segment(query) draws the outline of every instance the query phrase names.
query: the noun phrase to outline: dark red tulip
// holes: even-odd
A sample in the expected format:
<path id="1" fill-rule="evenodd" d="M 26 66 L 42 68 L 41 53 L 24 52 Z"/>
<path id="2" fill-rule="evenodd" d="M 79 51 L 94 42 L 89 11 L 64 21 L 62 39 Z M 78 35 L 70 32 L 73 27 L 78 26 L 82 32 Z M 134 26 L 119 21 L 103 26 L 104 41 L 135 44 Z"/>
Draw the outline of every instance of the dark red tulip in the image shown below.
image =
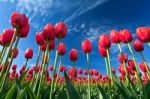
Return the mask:
<path id="1" fill-rule="evenodd" d="M 48 23 L 49 24 L 46 24 L 41 34 L 44 40 L 48 42 L 49 42 L 55 39 L 54 26 L 52 24 Z"/>
<path id="2" fill-rule="evenodd" d="M 93 70 L 92 71 L 91 69 L 89 73 L 91 77 L 93 74 Z"/>
<path id="3" fill-rule="evenodd" d="M 58 47 L 57 51 L 58 49 L 58 54 L 62 56 L 63 55 L 66 53 L 66 45 L 63 43 L 59 43 Z"/>
<path id="4" fill-rule="evenodd" d="M 53 41 L 49 42 L 49 50 L 54 50 L 55 48 L 55 40 L 51 40 Z"/>
<path id="5" fill-rule="evenodd" d="M 114 68 L 113 68 L 111 69 L 112 73 L 114 73 L 115 75 L 116 71 Z"/>
<path id="6" fill-rule="evenodd" d="M 71 61 L 77 61 L 78 57 L 78 51 L 75 49 L 71 49 L 69 53 L 69 57 Z"/>
<path id="7" fill-rule="evenodd" d="M 82 51 L 85 53 L 90 53 L 92 50 L 92 45 L 90 41 L 88 40 L 86 40 L 82 42 Z"/>
<path id="8" fill-rule="evenodd" d="M 127 54 L 123 53 L 125 54 L 120 54 L 118 55 L 118 59 L 120 63 L 123 63 L 124 60 L 125 64 L 128 60 L 128 58 Z"/>
<path id="9" fill-rule="evenodd" d="M 113 29 L 110 33 L 110 38 L 111 42 L 118 44 L 116 43 L 120 43 L 120 36 L 118 31 L 114 30 Z"/>
<path id="10" fill-rule="evenodd" d="M 101 36 L 100 34 L 99 41 L 98 42 L 100 46 L 106 49 L 110 48 L 111 47 L 111 43 L 109 38 L 107 34 L 102 34 Z"/>
<path id="11" fill-rule="evenodd" d="M 33 50 L 30 48 L 28 48 L 25 52 L 25 58 L 27 59 L 31 59 L 33 56 Z"/>
<path id="12" fill-rule="evenodd" d="M 125 75 L 125 72 L 123 64 L 122 64 L 118 67 L 118 71 L 123 75 Z"/>
<path id="13" fill-rule="evenodd" d="M 12 66 L 12 70 L 16 70 L 17 69 L 17 65 L 15 64 L 13 65 Z"/>
<path id="14" fill-rule="evenodd" d="M 33 74 L 33 68 L 31 68 L 28 70 L 28 74 L 31 75 Z"/>
<path id="15" fill-rule="evenodd" d="M 142 52 L 144 49 L 144 47 L 141 41 L 137 40 L 136 39 L 133 43 L 133 47 L 136 52 Z"/>
<path id="16" fill-rule="evenodd" d="M 40 46 L 40 50 L 43 51 L 47 50 L 46 49 L 46 44 L 44 44 Z"/>
<path id="17" fill-rule="evenodd" d="M 76 76 L 77 78 L 77 71 L 75 67 L 71 67 L 68 72 L 68 73 L 70 76 L 75 78 Z"/>
<path id="18" fill-rule="evenodd" d="M 21 28 L 17 31 L 17 35 L 22 38 L 23 38 L 27 37 L 29 32 L 30 26 L 28 23 L 26 26 Z"/>
<path id="19" fill-rule="evenodd" d="M 100 55 L 104 57 L 107 57 L 107 50 L 104 48 L 99 46 L 98 48 L 99 52 Z"/>
<path id="20" fill-rule="evenodd" d="M 150 42 L 150 29 L 149 31 L 148 27 L 140 27 L 136 29 L 136 34 L 138 38 L 138 39 L 144 43 Z"/>
<path id="21" fill-rule="evenodd" d="M 108 81 L 109 79 L 107 75 L 104 75 L 103 78 L 104 81 Z"/>
<path id="22" fill-rule="evenodd" d="M 63 71 L 66 71 L 67 70 L 65 66 L 63 66 Z"/>
<path id="23" fill-rule="evenodd" d="M 12 29 L 5 29 L 1 35 L 0 39 L 2 40 L 0 40 L 2 45 L 5 46 L 9 46 L 10 43 L 14 34 L 14 30 Z"/>
<path id="24" fill-rule="evenodd" d="M 59 39 L 61 39 L 65 37 L 67 33 L 68 29 L 66 24 L 64 22 L 60 22 L 56 24 L 54 29 L 55 31 L 55 36 Z"/>
<path id="25" fill-rule="evenodd" d="M 77 72 L 80 74 L 82 74 L 82 68 L 78 68 Z"/>
<path id="26" fill-rule="evenodd" d="M 21 28 L 25 27 L 28 23 L 28 17 L 24 14 L 22 14 L 18 12 L 13 12 L 11 16 L 11 23 L 13 27 L 18 29 Z"/>
<path id="27" fill-rule="evenodd" d="M 121 42 L 126 43 L 130 43 L 133 39 L 132 33 L 128 30 L 126 29 L 122 29 L 124 30 L 119 31 L 120 35 L 120 38 Z"/>
<path id="28" fill-rule="evenodd" d="M 88 75 L 88 71 L 86 70 L 84 70 L 84 75 Z"/>
<path id="29" fill-rule="evenodd" d="M 49 70 L 52 71 L 53 71 L 53 66 L 51 66 L 53 65 L 49 66 Z"/>
<path id="30" fill-rule="evenodd" d="M 17 48 L 15 50 L 13 47 L 10 51 L 9 56 L 10 58 L 12 55 L 13 54 L 13 58 L 16 58 L 17 57 L 19 52 Z"/>
<path id="31" fill-rule="evenodd" d="M 129 69 L 134 70 L 136 70 L 135 64 L 133 60 L 128 60 L 128 65 Z"/>
<path id="32" fill-rule="evenodd" d="M 144 62 L 143 62 L 139 63 L 139 65 L 140 69 L 144 72 L 147 72 L 146 65 Z"/>
<path id="33" fill-rule="evenodd" d="M 65 71 L 64 70 L 63 66 L 60 66 L 60 70 L 59 68 L 60 72 L 61 72 Z"/>
<path id="34" fill-rule="evenodd" d="M 41 35 L 41 31 L 40 33 L 36 33 L 35 40 L 36 38 L 36 43 L 39 45 L 43 45 L 44 43 L 43 37 Z"/>
<path id="35" fill-rule="evenodd" d="M 99 72 L 95 69 L 93 69 L 93 74 L 96 76 L 98 76 Z"/>

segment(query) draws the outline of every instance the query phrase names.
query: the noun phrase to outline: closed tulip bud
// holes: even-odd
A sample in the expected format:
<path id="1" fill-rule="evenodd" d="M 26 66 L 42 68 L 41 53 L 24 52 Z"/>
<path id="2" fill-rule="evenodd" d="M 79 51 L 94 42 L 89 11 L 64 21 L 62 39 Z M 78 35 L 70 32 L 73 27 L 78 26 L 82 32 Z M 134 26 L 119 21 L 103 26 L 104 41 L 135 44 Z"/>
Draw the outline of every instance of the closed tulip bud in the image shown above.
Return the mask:
<path id="1" fill-rule="evenodd" d="M 25 58 L 27 59 L 31 59 L 33 56 L 33 50 L 30 48 L 28 48 L 25 52 Z"/>
<path id="2" fill-rule="evenodd" d="M 133 70 L 136 70 L 135 64 L 133 60 L 128 60 L 128 67 Z"/>
<path id="3" fill-rule="evenodd" d="M 110 38 L 111 42 L 116 43 L 114 44 L 120 43 L 120 36 L 118 31 L 114 30 L 113 29 L 110 33 Z"/>
<path id="4" fill-rule="evenodd" d="M 136 52 L 142 52 L 144 50 L 144 46 L 143 46 L 142 42 L 141 42 L 138 40 L 137 40 L 133 42 L 133 47 Z"/>
<path id="5" fill-rule="evenodd" d="M 14 34 L 14 30 L 12 29 L 5 29 L 1 35 L 0 39 L 2 40 L 0 40 L 2 45 L 5 46 L 9 46 L 10 43 Z"/>
<path id="6" fill-rule="evenodd" d="M 23 38 L 27 37 L 29 32 L 30 26 L 28 23 L 26 26 L 21 28 L 17 31 L 17 35 L 22 38 Z"/>
<path id="7" fill-rule="evenodd" d="M 120 38 L 121 42 L 126 43 L 130 43 L 133 39 L 133 37 L 130 31 L 126 29 L 122 29 L 124 30 L 119 31 L 120 35 Z"/>
<path id="8" fill-rule="evenodd" d="M 13 27 L 18 29 L 21 28 L 25 27 L 28 23 L 28 17 L 25 15 L 18 12 L 13 12 L 11 16 L 11 23 Z"/>
<path id="9" fill-rule="evenodd" d="M 60 70 L 59 68 L 60 72 L 61 72 L 65 71 L 64 70 L 63 66 L 60 66 Z"/>
<path id="10" fill-rule="evenodd" d="M 80 74 L 82 74 L 82 68 L 78 68 L 77 72 Z"/>
<path id="11" fill-rule="evenodd" d="M 50 42 L 50 41 L 55 39 L 54 26 L 52 24 L 48 23 L 49 24 L 46 24 L 41 34 L 43 38 L 46 42 Z"/>
<path id="12" fill-rule="evenodd" d="M 53 71 L 53 66 L 51 66 L 53 65 L 49 66 L 49 71 Z"/>
<path id="13" fill-rule="evenodd" d="M 122 64 L 118 67 L 118 71 L 123 75 L 125 75 L 125 72 L 123 64 Z"/>
<path id="14" fill-rule="evenodd" d="M 98 48 L 99 52 L 99 54 L 103 57 L 107 57 L 107 52 L 105 48 L 99 46 Z"/>
<path id="15" fill-rule="evenodd" d="M 140 27 L 136 29 L 136 34 L 138 38 L 138 39 L 144 43 L 150 42 L 150 29 L 149 31 L 148 27 Z"/>
<path id="16" fill-rule="evenodd" d="M 63 66 L 63 71 L 66 71 L 67 70 L 65 66 Z"/>
<path id="17" fill-rule="evenodd" d="M 93 70 L 90 70 L 89 74 L 91 75 L 89 76 L 93 76 Z"/>
<path id="18" fill-rule="evenodd" d="M 93 74 L 96 76 L 98 76 L 99 72 L 95 69 L 93 69 Z"/>
<path id="19" fill-rule="evenodd" d="M 125 64 L 128 60 L 128 58 L 127 54 L 119 54 L 118 57 L 119 62 L 122 63 L 123 63 L 124 60 Z"/>
<path id="20" fill-rule="evenodd" d="M 92 46 L 90 41 L 88 40 L 86 40 L 82 42 L 82 51 L 85 53 L 90 53 L 92 50 Z"/>
<path id="21" fill-rule="evenodd" d="M 58 54 L 62 56 L 63 55 L 66 53 L 66 45 L 63 43 L 59 43 L 58 47 L 57 51 L 58 49 Z"/>
<path id="22" fill-rule="evenodd" d="M 46 43 L 42 45 L 41 44 L 40 49 L 41 51 L 45 51 L 46 49 Z"/>
<path id="23" fill-rule="evenodd" d="M 67 33 L 68 29 L 66 24 L 64 22 L 60 22 L 56 24 L 54 30 L 55 30 L 55 34 L 58 39 L 61 39 L 65 37 Z"/>
<path id="24" fill-rule="evenodd" d="M 36 43 L 39 45 L 43 45 L 44 43 L 43 37 L 41 35 L 41 31 L 40 33 L 36 33 L 35 40 L 36 38 Z"/>
<path id="25" fill-rule="evenodd" d="M 108 81 L 109 79 L 107 75 L 104 75 L 103 78 L 104 81 Z"/>
<path id="26" fill-rule="evenodd" d="M 49 48 L 48 49 L 50 50 L 54 50 L 55 48 L 55 40 L 51 40 L 53 41 L 49 42 Z"/>
<path id="27" fill-rule="evenodd" d="M 75 78 L 76 76 L 77 78 L 77 71 L 75 67 L 71 67 L 68 72 L 68 73 L 70 76 Z"/>
<path id="28" fill-rule="evenodd" d="M 13 47 L 10 51 L 9 56 L 10 58 L 12 55 L 13 54 L 13 58 L 16 58 L 17 57 L 19 52 L 17 48 L 15 50 Z"/>
<path id="29" fill-rule="evenodd" d="M 111 47 L 111 43 L 109 38 L 107 34 L 104 34 L 100 35 L 98 43 L 100 44 L 98 45 L 104 48 L 107 49 Z"/>
<path id="30" fill-rule="evenodd" d="M 75 49 L 71 49 L 69 53 L 69 57 L 71 61 L 77 61 L 78 57 L 78 51 Z"/>
<path id="31" fill-rule="evenodd" d="M 84 70 L 84 75 L 88 75 L 88 71 L 86 70 Z"/>
<path id="32" fill-rule="evenodd" d="M 17 65 L 15 64 L 13 65 L 12 66 L 12 70 L 16 70 L 17 69 Z"/>
<path id="33" fill-rule="evenodd" d="M 26 69 L 26 65 L 23 65 L 21 68 L 22 72 L 23 71 Z"/>
<path id="34" fill-rule="evenodd" d="M 143 62 L 139 63 L 139 65 L 140 69 L 144 72 L 147 72 L 146 65 L 144 62 Z"/>

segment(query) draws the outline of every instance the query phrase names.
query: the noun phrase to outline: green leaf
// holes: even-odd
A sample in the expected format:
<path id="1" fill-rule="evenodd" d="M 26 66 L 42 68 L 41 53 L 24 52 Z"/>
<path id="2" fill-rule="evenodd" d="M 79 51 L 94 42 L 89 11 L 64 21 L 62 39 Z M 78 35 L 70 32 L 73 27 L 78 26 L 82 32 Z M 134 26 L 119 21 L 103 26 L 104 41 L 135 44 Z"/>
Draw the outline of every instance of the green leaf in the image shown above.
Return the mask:
<path id="1" fill-rule="evenodd" d="M 63 87 L 65 86 L 61 87 L 60 92 L 57 97 L 57 99 L 67 99 L 67 94 L 65 90 L 65 87 Z"/>
<path id="2" fill-rule="evenodd" d="M 33 92 L 36 93 L 37 93 L 39 85 L 40 79 L 38 79 L 35 84 L 33 88 Z"/>
<path id="3" fill-rule="evenodd" d="M 147 94 L 147 98 L 150 99 L 150 82 L 149 80 L 145 87 L 146 92 Z"/>
<path id="4" fill-rule="evenodd" d="M 31 89 L 27 86 L 26 85 L 26 90 L 30 98 L 31 99 L 37 99 L 37 95 L 36 97 L 35 93 L 33 93 Z"/>
<path id="5" fill-rule="evenodd" d="M 69 99 L 80 99 L 80 97 L 78 93 L 74 87 L 71 81 L 70 81 L 68 76 L 66 72 L 64 72 L 64 74 L 66 85 L 68 95 Z"/>
<path id="6" fill-rule="evenodd" d="M 21 83 L 24 79 L 26 75 L 29 68 L 27 68 L 21 75 L 19 80 Z"/>
<path id="7" fill-rule="evenodd" d="M 20 95 L 19 93 L 17 99 L 23 99 L 25 97 L 26 93 L 26 86 L 24 89 L 20 91 Z"/>
<path id="8" fill-rule="evenodd" d="M 102 86 L 98 85 L 99 90 L 103 98 L 104 99 L 108 99 L 109 97 L 106 93 L 103 88 L 100 87 Z"/>
<path id="9" fill-rule="evenodd" d="M 15 99 L 16 86 L 16 84 L 14 84 L 8 92 L 5 97 L 5 99 Z"/>

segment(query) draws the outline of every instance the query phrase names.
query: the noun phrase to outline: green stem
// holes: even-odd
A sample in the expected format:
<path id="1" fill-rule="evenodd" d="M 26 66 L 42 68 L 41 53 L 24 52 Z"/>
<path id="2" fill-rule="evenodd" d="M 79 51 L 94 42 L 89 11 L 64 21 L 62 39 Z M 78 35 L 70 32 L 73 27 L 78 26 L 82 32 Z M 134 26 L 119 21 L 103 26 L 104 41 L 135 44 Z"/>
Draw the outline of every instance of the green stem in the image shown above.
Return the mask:
<path id="1" fill-rule="evenodd" d="M 37 97 L 39 98 L 40 94 L 41 84 L 42 84 L 43 76 L 44 69 L 46 65 L 45 66 L 46 60 L 46 56 L 48 52 L 48 46 L 49 48 L 48 43 L 47 41 L 46 50 L 46 51 L 44 55 L 44 61 L 42 65 L 42 68 L 41 77 L 38 89 Z"/>
<path id="2" fill-rule="evenodd" d="M 8 70 L 7 68 L 6 73 L 4 77 L 4 80 L 2 81 L 2 85 L 0 89 L 0 94 L 2 91 L 4 86 L 7 79 L 8 74 L 13 61 L 13 59 L 14 51 L 13 51 L 11 56 L 9 65 L 8 66 Z M 14 49 L 16 49 L 19 42 L 20 37 L 18 37 L 14 47 Z M 9 54 L 9 52 L 7 53 Z M 10 55 L 8 55 L 8 56 L 9 56 Z"/>
<path id="3" fill-rule="evenodd" d="M 112 79 L 112 75 L 111 66 L 110 60 L 109 49 L 107 49 L 107 54 L 108 64 L 110 76 L 111 80 Z"/>
<path id="4" fill-rule="evenodd" d="M 36 63 L 36 68 L 38 65 L 40 57 L 40 51 L 41 53 L 40 48 L 40 47 L 39 45 L 38 55 Z"/>
<path id="5" fill-rule="evenodd" d="M 4 49 L 2 53 L 1 52 L 0 64 L 1 64 L 4 58 L 7 48 L 8 47 L 4 47 Z"/>
<path id="6" fill-rule="evenodd" d="M 88 99 L 91 99 L 90 88 L 90 64 L 89 53 L 86 54 L 87 58 L 87 64 L 88 76 Z"/>
<path id="7" fill-rule="evenodd" d="M 2 51 L 0 52 L 1 56 L 0 54 L 0 60 L 1 58 L 1 57 L 4 51 L 5 47 L 4 45 L 2 48 Z"/>
<path id="8" fill-rule="evenodd" d="M 149 48 L 150 46 L 150 42 L 148 42 Z"/>
<path id="9" fill-rule="evenodd" d="M 62 59 L 61 55 L 60 58 L 59 67 L 57 73 L 58 71 L 58 77 L 57 75 L 54 87 L 54 91 L 55 90 L 57 83 L 59 76 L 58 78 L 60 71 L 60 67 L 62 62 L 61 58 Z"/>
<path id="10" fill-rule="evenodd" d="M 13 46 L 13 44 L 17 35 L 17 30 L 15 28 L 14 33 L 14 34 L 10 43 L 10 44 L 6 58 L 5 62 L 0 75 L 0 78 L 1 80 L 4 73 L 4 67 L 5 69 L 9 58 L 9 54 Z"/>
<path id="11" fill-rule="evenodd" d="M 107 57 L 105 57 L 105 62 L 106 66 L 107 76 L 110 77 L 108 64 L 107 61 Z"/>

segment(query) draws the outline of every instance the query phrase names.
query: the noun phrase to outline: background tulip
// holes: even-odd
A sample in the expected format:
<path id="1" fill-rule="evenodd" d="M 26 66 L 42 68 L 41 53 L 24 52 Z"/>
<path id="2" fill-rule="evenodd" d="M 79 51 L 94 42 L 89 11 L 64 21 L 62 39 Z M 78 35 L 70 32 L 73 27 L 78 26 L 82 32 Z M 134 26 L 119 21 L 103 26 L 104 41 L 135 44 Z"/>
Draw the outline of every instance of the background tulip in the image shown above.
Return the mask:
<path id="1" fill-rule="evenodd" d="M 111 42 L 116 43 L 120 43 L 120 36 L 119 32 L 115 30 L 111 30 L 110 34 L 110 38 Z"/>
<path id="2" fill-rule="evenodd" d="M 98 43 L 100 44 L 98 45 L 106 49 L 110 48 L 111 44 L 110 40 L 107 34 L 103 34 L 101 35 L 100 35 Z"/>
<path id="3" fill-rule="evenodd" d="M 59 43 L 58 47 L 57 51 L 58 49 L 58 54 L 62 56 L 63 55 L 66 53 L 66 45 L 63 43 Z"/>
<path id="4" fill-rule="evenodd" d="M 28 48 L 25 52 L 25 58 L 27 59 L 31 59 L 33 56 L 33 50 L 30 48 Z"/>
<path id="5" fill-rule="evenodd" d="M 82 49 L 84 53 L 90 53 L 92 50 L 92 46 L 90 41 L 88 40 L 86 40 L 82 42 Z"/>
<path id="6" fill-rule="evenodd" d="M 69 53 L 69 57 L 71 61 L 77 61 L 78 57 L 78 51 L 75 49 L 71 49 Z"/>
<path id="7" fill-rule="evenodd" d="M 142 52 L 144 50 L 144 46 L 143 46 L 142 42 L 141 42 L 138 40 L 137 40 L 133 42 L 133 47 L 136 52 Z"/>
<path id="8" fill-rule="evenodd" d="M 119 31 L 120 35 L 120 38 L 121 42 L 126 43 L 130 43 L 133 39 L 132 33 L 128 30 L 126 29 L 122 29 L 124 30 Z"/>
<path id="9" fill-rule="evenodd" d="M 36 33 L 35 39 L 37 44 L 39 45 L 43 45 L 44 43 L 43 36 L 42 38 L 41 31 L 40 33 Z"/>

